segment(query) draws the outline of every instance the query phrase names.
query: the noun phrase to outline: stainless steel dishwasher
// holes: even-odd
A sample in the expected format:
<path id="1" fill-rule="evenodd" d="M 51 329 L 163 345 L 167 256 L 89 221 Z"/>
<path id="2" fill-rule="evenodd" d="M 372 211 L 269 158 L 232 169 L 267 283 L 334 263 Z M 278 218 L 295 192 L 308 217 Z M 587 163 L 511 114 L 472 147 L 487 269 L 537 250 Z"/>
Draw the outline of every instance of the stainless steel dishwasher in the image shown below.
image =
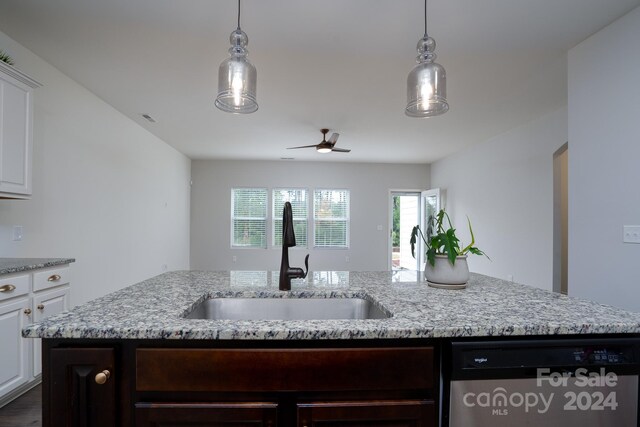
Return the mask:
<path id="1" fill-rule="evenodd" d="M 554 427 L 639 427 L 638 418 L 640 358 L 640 338 L 614 338 L 586 339 L 568 339 L 480 341 L 452 342 L 444 392 L 450 396 L 443 409 L 443 426 L 458 427 L 496 427 L 531 426 Z"/>

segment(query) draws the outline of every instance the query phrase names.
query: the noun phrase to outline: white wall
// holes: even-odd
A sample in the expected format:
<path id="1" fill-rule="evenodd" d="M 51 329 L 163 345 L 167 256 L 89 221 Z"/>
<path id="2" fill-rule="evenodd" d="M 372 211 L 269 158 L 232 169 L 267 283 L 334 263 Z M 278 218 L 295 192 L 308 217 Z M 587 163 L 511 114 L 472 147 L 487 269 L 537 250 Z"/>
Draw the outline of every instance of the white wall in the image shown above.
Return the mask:
<path id="1" fill-rule="evenodd" d="M 4 34 L 0 32 L 0 47 L 12 54 L 19 68 L 44 85 L 35 91 L 33 198 L 27 201 L 0 200 L 0 257 L 74 257 L 78 261 L 73 265 L 72 304 L 78 304 L 160 273 L 166 264 L 168 270 L 189 268 L 189 258 L 190 160 L 145 130 Z M 12 242 L 12 225 L 24 225 L 24 240 Z"/>
<path id="2" fill-rule="evenodd" d="M 637 8 L 570 50 L 569 59 L 569 290 L 571 294 L 633 310 L 640 311 L 640 280 L 638 265 L 640 258 L 640 244 L 623 244 L 623 225 L 640 225 L 640 8 Z"/>
<path id="3" fill-rule="evenodd" d="M 466 214 L 470 218 L 478 247 L 489 255 L 492 261 L 476 256 L 469 256 L 469 264 L 472 271 L 506 279 L 512 276 L 514 281 L 552 290 L 553 265 L 553 153 L 567 141 L 567 109 L 562 108 L 525 125 L 432 164 L 431 171 L 431 186 L 446 190 L 444 204 L 465 243 L 470 240 L 466 219 Z"/>
<path id="4" fill-rule="evenodd" d="M 413 190 L 429 188 L 429 165 L 358 164 L 319 162 L 194 160 L 192 164 L 191 257 L 191 268 L 214 270 L 279 270 L 281 248 L 255 249 L 230 249 L 230 191 L 232 187 L 260 187 L 264 188 L 291 187 L 307 188 L 311 191 L 316 188 L 337 188 L 350 190 L 351 216 L 351 248 L 344 250 L 310 249 L 291 249 L 289 257 L 291 266 L 302 266 L 305 254 L 310 253 L 310 270 L 332 270 L 373 271 L 388 270 L 388 257 L 389 189 Z M 231 261 L 234 255 L 238 261 Z M 379 224 L 383 230 L 376 229 Z"/>

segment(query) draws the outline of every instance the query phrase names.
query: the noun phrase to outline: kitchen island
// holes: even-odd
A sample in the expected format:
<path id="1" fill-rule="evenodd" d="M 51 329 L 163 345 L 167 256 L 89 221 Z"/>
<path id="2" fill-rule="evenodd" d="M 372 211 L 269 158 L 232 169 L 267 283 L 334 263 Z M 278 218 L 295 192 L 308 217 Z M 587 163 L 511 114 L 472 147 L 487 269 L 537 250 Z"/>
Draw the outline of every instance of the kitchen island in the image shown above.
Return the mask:
<path id="1" fill-rule="evenodd" d="M 300 426 L 323 422 L 330 425 L 376 420 L 385 425 L 438 425 L 441 362 L 447 359 L 451 339 L 473 339 L 609 337 L 637 338 L 640 334 L 640 315 L 618 309 L 472 273 L 468 289 L 453 291 L 427 287 L 417 272 L 313 272 L 304 280 L 294 280 L 291 292 L 278 291 L 278 273 L 181 271 L 166 273 L 108 295 L 24 329 L 23 337 L 44 338 L 44 425 L 146 425 L 243 425 Z M 205 299 L 231 297 L 266 298 L 355 298 L 366 299 L 390 317 L 375 319 L 286 320 L 214 320 L 185 318 Z"/>

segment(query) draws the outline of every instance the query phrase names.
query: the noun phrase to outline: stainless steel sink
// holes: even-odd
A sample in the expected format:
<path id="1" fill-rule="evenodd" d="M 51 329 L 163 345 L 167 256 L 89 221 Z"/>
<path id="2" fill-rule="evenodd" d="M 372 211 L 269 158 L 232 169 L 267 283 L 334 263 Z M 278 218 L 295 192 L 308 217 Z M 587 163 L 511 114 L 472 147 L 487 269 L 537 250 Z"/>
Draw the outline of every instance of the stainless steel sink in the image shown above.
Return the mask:
<path id="1" fill-rule="evenodd" d="M 362 298 L 230 298 L 216 298 L 206 299 L 185 317 L 189 319 L 232 320 L 315 320 L 338 319 L 383 319 L 391 316 L 371 302 Z"/>

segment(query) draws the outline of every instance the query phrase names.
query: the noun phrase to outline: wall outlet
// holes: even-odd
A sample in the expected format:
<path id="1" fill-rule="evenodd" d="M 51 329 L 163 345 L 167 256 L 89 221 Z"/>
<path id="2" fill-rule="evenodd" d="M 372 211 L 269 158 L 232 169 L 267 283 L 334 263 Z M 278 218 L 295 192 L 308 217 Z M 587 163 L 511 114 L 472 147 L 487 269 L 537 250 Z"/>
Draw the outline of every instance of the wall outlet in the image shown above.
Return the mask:
<path id="1" fill-rule="evenodd" d="M 377 225 L 377 231 L 383 231 L 383 226 L 381 225 Z"/>
<path id="2" fill-rule="evenodd" d="M 24 234 L 23 226 L 21 226 L 17 225 L 13 227 L 13 241 L 21 241 L 23 238 L 23 232 Z"/>
<path id="3" fill-rule="evenodd" d="M 514 280 L 513 275 L 509 275 L 508 274 L 507 279 L 509 282 L 513 282 Z"/>
<path id="4" fill-rule="evenodd" d="M 167 264 L 162 264 L 161 268 L 163 272 L 166 272 L 168 268 Z"/>
<path id="5" fill-rule="evenodd" d="M 623 226 L 623 243 L 631 243 L 640 244 L 640 226 Z"/>
<path id="6" fill-rule="evenodd" d="M 236 262 L 237 260 L 237 256 L 233 255 L 235 256 L 232 256 L 232 262 Z"/>
<path id="7" fill-rule="evenodd" d="M 345 256 L 345 262 L 349 263 L 350 262 L 350 258 L 349 256 Z"/>

